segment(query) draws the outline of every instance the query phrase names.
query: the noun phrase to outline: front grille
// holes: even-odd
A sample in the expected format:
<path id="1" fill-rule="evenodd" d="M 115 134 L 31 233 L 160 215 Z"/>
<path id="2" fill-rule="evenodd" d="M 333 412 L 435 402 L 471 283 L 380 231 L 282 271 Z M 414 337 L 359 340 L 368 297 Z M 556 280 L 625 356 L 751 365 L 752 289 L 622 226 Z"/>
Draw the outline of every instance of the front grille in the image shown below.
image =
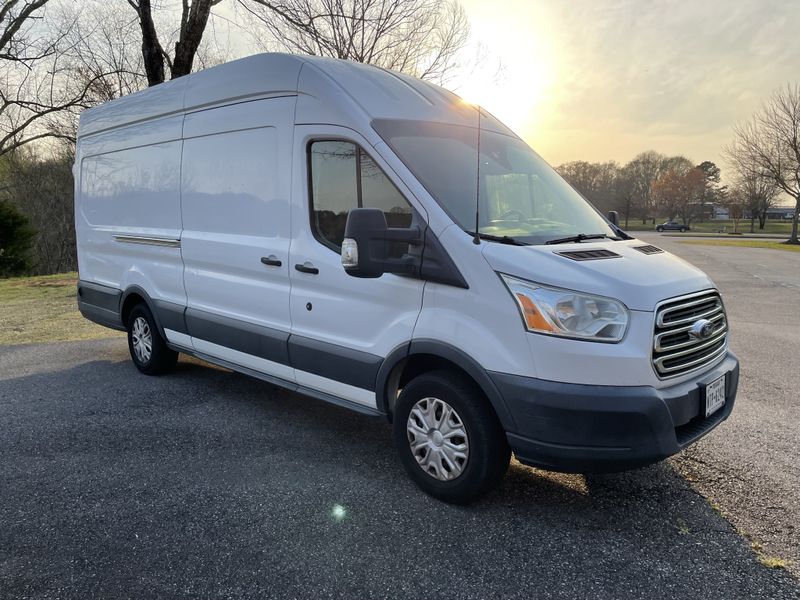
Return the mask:
<path id="1" fill-rule="evenodd" d="M 602 249 L 598 249 L 594 250 L 566 251 L 555 252 L 564 257 L 577 261 L 594 260 L 614 258 L 619 258 L 622 256 L 610 250 Z"/>
<path id="2" fill-rule="evenodd" d="M 713 290 L 668 301 L 660 305 L 656 311 L 653 352 L 653 364 L 657 374 L 663 378 L 676 376 L 702 368 L 724 355 L 727 348 L 727 321 L 723 305 L 719 294 Z M 705 319 L 714 323 L 711 335 L 704 339 L 693 338 L 689 333 L 694 323 L 701 319 Z"/>

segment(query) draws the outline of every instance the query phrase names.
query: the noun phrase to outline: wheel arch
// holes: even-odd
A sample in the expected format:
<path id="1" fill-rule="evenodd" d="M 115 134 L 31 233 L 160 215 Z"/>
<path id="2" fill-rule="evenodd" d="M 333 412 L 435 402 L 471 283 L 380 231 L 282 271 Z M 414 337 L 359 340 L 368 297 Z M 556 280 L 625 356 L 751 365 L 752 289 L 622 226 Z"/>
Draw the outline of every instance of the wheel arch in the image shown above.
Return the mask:
<path id="1" fill-rule="evenodd" d="M 158 329 L 158 333 L 166 340 L 166 337 L 158 315 L 154 302 L 147 292 L 141 287 L 137 285 L 131 285 L 125 289 L 120 299 L 120 303 L 119 314 L 124 326 L 127 328 L 128 324 L 128 317 L 131 311 L 138 304 L 143 303 L 147 306 L 151 313 Z"/>
<path id="2" fill-rule="evenodd" d="M 486 371 L 477 361 L 455 346 L 435 340 L 425 339 L 418 339 L 399 346 L 384 360 L 378 372 L 376 384 L 376 398 L 377 408 L 391 421 L 395 402 L 399 391 L 408 381 L 421 374 L 436 370 L 446 369 L 467 377 L 480 389 L 489 401 L 505 431 L 515 431 L 515 426 L 512 417 L 499 391 Z"/>

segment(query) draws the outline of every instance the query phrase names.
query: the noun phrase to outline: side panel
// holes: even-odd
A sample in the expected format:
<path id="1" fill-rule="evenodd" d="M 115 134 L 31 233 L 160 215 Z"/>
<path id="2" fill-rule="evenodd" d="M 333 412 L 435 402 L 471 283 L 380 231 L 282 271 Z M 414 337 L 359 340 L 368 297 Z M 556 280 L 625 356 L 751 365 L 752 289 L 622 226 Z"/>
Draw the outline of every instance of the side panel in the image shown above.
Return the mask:
<path id="1" fill-rule="evenodd" d="M 181 242 L 185 269 L 184 276 L 188 299 L 187 326 L 195 347 L 210 355 L 239 363 L 242 355 L 250 356 L 246 366 L 257 370 L 259 364 L 274 375 L 273 365 L 281 365 L 279 377 L 293 379 L 285 346 L 290 333 L 288 269 L 290 236 L 290 215 L 289 204 L 294 97 L 247 102 L 190 114 L 185 119 L 182 176 L 182 211 L 184 228 Z M 230 349 L 235 355 L 220 356 L 223 348 Z"/>
<path id="2" fill-rule="evenodd" d="M 115 130 L 82 140 L 79 151 L 80 161 L 76 166 L 79 181 L 76 197 L 76 224 L 79 268 L 81 280 L 124 290 L 133 285 L 142 286 L 153 298 L 181 305 L 185 305 L 180 248 L 181 226 L 180 204 L 181 116 Z"/>

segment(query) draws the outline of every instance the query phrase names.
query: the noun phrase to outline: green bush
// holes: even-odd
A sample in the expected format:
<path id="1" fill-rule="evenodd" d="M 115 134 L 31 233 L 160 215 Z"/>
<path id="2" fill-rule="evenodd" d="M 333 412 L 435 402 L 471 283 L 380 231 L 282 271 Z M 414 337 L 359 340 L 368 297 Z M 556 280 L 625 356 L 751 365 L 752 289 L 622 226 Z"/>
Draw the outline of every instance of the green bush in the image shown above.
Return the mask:
<path id="1" fill-rule="evenodd" d="M 35 236 L 35 231 L 30 225 L 28 219 L 7 202 L 0 200 L 0 277 L 7 277 L 29 273 L 33 266 L 31 258 L 31 252 Z"/>

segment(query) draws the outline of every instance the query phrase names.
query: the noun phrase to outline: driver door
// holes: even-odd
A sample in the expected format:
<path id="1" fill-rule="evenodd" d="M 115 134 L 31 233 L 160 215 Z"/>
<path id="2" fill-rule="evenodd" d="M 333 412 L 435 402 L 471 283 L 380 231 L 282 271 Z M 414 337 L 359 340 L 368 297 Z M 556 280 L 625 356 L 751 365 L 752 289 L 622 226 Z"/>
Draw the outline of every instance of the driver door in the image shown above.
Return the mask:
<path id="1" fill-rule="evenodd" d="M 384 358 L 396 348 L 410 341 L 422 304 L 424 281 L 390 274 L 374 279 L 362 279 L 347 275 L 341 264 L 340 247 L 349 210 L 359 207 L 382 208 L 390 227 L 407 227 L 411 220 L 412 208 L 425 215 L 410 193 L 366 141 L 349 129 L 317 125 L 295 127 L 295 163 L 292 200 L 292 242 L 289 261 L 291 286 L 290 311 L 292 325 L 289 351 L 298 384 L 371 408 L 376 407 L 375 384 L 378 370 Z"/>

